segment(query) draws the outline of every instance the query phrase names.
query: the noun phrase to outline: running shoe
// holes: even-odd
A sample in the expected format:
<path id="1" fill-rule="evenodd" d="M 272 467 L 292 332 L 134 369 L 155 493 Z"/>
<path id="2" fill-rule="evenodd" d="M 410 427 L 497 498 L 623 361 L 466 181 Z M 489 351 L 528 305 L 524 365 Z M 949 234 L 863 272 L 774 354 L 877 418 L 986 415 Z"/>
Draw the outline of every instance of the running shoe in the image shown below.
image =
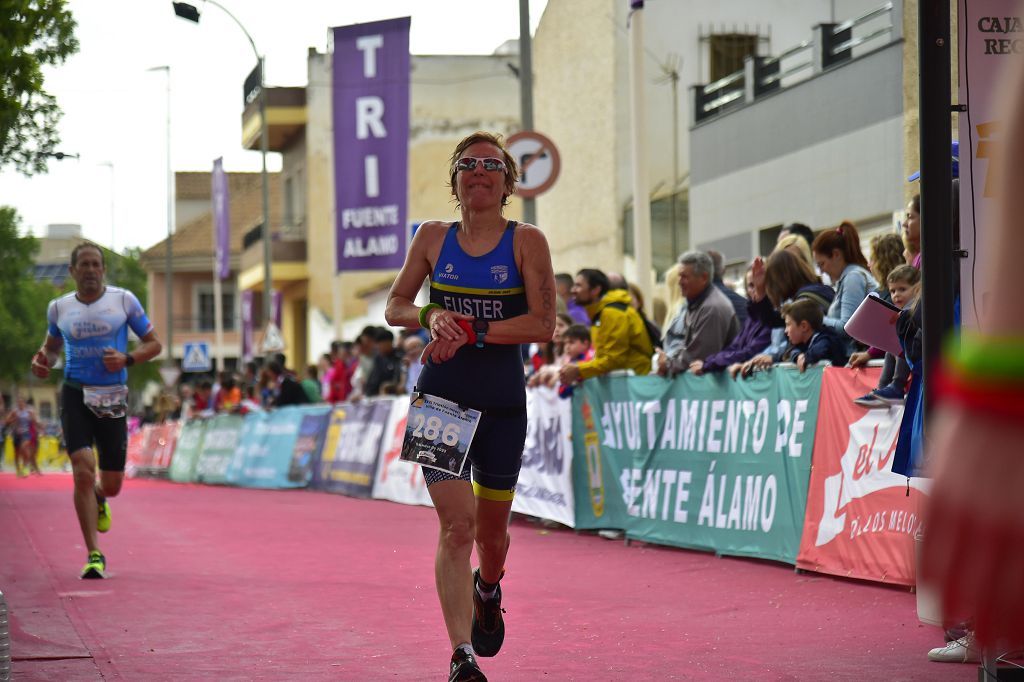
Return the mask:
<path id="1" fill-rule="evenodd" d="M 81 579 L 102 579 L 106 578 L 105 572 L 106 566 L 104 555 L 98 551 L 91 551 L 89 555 L 88 561 L 83 568 L 81 574 Z"/>
<path id="2" fill-rule="evenodd" d="M 98 499 L 97 504 L 98 508 L 97 529 L 98 532 L 105 533 L 109 531 L 111 527 L 111 511 L 109 503 L 104 499 L 101 503 Z"/>
<path id="3" fill-rule="evenodd" d="M 473 654 L 467 652 L 460 648 L 455 650 L 451 658 L 450 669 L 449 682 L 486 682 L 486 677 L 479 667 Z"/>
<path id="4" fill-rule="evenodd" d="M 895 386 L 890 385 L 880 389 L 876 389 L 873 393 L 877 399 L 883 402 L 886 406 L 904 404 L 905 400 L 905 396 L 904 392 Z"/>
<path id="5" fill-rule="evenodd" d="M 853 402 L 860 406 L 869 408 L 880 407 L 885 407 L 887 404 L 880 399 L 876 394 L 876 390 L 854 399 Z"/>
<path id="6" fill-rule="evenodd" d="M 477 654 L 483 657 L 493 657 L 498 653 L 503 643 L 505 632 L 505 628 L 502 615 L 505 610 L 501 608 L 502 590 L 498 583 L 495 594 L 489 599 L 483 599 L 476 587 L 480 580 L 480 572 L 478 568 L 474 573 L 473 597 L 474 607 L 471 636 L 472 647 Z"/>
<path id="7" fill-rule="evenodd" d="M 970 663 L 981 662 L 981 652 L 974 644 L 973 633 L 959 639 L 948 642 L 946 646 L 932 649 L 928 653 L 928 660 L 935 662 Z"/>

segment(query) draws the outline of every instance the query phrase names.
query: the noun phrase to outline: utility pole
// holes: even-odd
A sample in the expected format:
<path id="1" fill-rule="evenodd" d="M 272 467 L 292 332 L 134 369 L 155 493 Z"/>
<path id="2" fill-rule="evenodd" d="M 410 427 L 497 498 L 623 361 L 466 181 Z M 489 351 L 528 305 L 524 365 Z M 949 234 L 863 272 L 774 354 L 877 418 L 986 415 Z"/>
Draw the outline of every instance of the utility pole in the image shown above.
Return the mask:
<path id="1" fill-rule="evenodd" d="M 629 30 L 631 130 L 633 165 L 632 182 L 633 198 L 634 253 L 636 266 L 636 282 L 646 301 L 652 301 L 653 285 L 651 281 L 651 236 L 649 186 L 647 173 L 648 161 L 645 137 L 646 102 L 644 89 L 643 0 L 630 0 Z"/>
<path id="2" fill-rule="evenodd" d="M 532 131 L 534 127 L 533 116 L 532 85 L 532 52 L 529 13 L 529 0 L 519 0 L 520 31 L 519 46 L 519 71 L 521 118 L 521 126 L 523 131 Z M 523 217 L 525 223 L 536 224 L 536 206 L 534 198 L 523 198 Z"/>

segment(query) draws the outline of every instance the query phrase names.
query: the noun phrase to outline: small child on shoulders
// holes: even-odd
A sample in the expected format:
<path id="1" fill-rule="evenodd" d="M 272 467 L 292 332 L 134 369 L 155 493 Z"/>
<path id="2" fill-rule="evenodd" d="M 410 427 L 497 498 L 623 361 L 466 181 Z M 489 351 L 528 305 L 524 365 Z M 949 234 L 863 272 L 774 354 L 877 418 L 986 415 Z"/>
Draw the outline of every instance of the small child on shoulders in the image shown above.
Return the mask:
<path id="1" fill-rule="evenodd" d="M 594 355 L 589 328 L 579 324 L 574 324 L 562 335 L 565 340 L 565 353 L 570 358 L 570 362 L 577 363 L 593 359 Z M 573 385 L 561 384 L 558 389 L 559 396 L 563 398 L 571 398 L 573 391 Z"/>
<path id="2" fill-rule="evenodd" d="M 846 342 L 833 330 L 823 325 L 823 309 L 816 303 L 807 299 L 799 299 L 784 306 L 782 310 L 785 322 L 785 333 L 790 343 L 773 357 L 774 362 L 794 362 L 802 372 L 809 366 L 823 360 L 830 361 L 833 366 L 845 366 L 849 358 Z"/>

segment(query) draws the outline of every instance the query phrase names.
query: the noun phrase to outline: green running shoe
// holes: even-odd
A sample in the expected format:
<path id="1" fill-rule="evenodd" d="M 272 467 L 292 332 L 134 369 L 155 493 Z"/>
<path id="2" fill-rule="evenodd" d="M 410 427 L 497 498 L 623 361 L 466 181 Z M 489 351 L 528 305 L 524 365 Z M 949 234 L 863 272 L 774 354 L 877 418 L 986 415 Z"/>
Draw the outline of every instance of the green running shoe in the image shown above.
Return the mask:
<path id="1" fill-rule="evenodd" d="M 105 533 L 109 531 L 111 527 L 111 509 L 109 503 L 104 499 L 101 503 L 98 499 L 97 503 L 98 507 L 97 530 L 98 532 Z"/>
<path id="2" fill-rule="evenodd" d="M 81 574 L 81 579 L 102 579 L 106 578 L 105 572 L 106 564 L 104 555 L 98 551 L 91 551 L 89 555 L 88 561 L 83 568 Z"/>

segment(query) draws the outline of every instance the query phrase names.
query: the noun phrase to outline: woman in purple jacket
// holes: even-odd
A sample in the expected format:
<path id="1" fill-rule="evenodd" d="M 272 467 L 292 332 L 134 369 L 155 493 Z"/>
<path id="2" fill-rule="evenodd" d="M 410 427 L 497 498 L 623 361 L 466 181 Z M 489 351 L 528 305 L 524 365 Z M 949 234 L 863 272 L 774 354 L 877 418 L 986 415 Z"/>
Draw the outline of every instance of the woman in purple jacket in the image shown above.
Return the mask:
<path id="1" fill-rule="evenodd" d="M 756 257 L 746 274 L 747 306 L 748 315 L 735 339 L 721 351 L 710 355 L 703 360 L 696 360 L 690 364 L 690 370 L 697 375 L 707 372 L 719 372 L 735 364 L 743 363 L 759 353 L 770 344 L 772 329 L 782 327 L 783 321 L 766 294 L 765 279 L 765 261 L 760 257 Z"/>

